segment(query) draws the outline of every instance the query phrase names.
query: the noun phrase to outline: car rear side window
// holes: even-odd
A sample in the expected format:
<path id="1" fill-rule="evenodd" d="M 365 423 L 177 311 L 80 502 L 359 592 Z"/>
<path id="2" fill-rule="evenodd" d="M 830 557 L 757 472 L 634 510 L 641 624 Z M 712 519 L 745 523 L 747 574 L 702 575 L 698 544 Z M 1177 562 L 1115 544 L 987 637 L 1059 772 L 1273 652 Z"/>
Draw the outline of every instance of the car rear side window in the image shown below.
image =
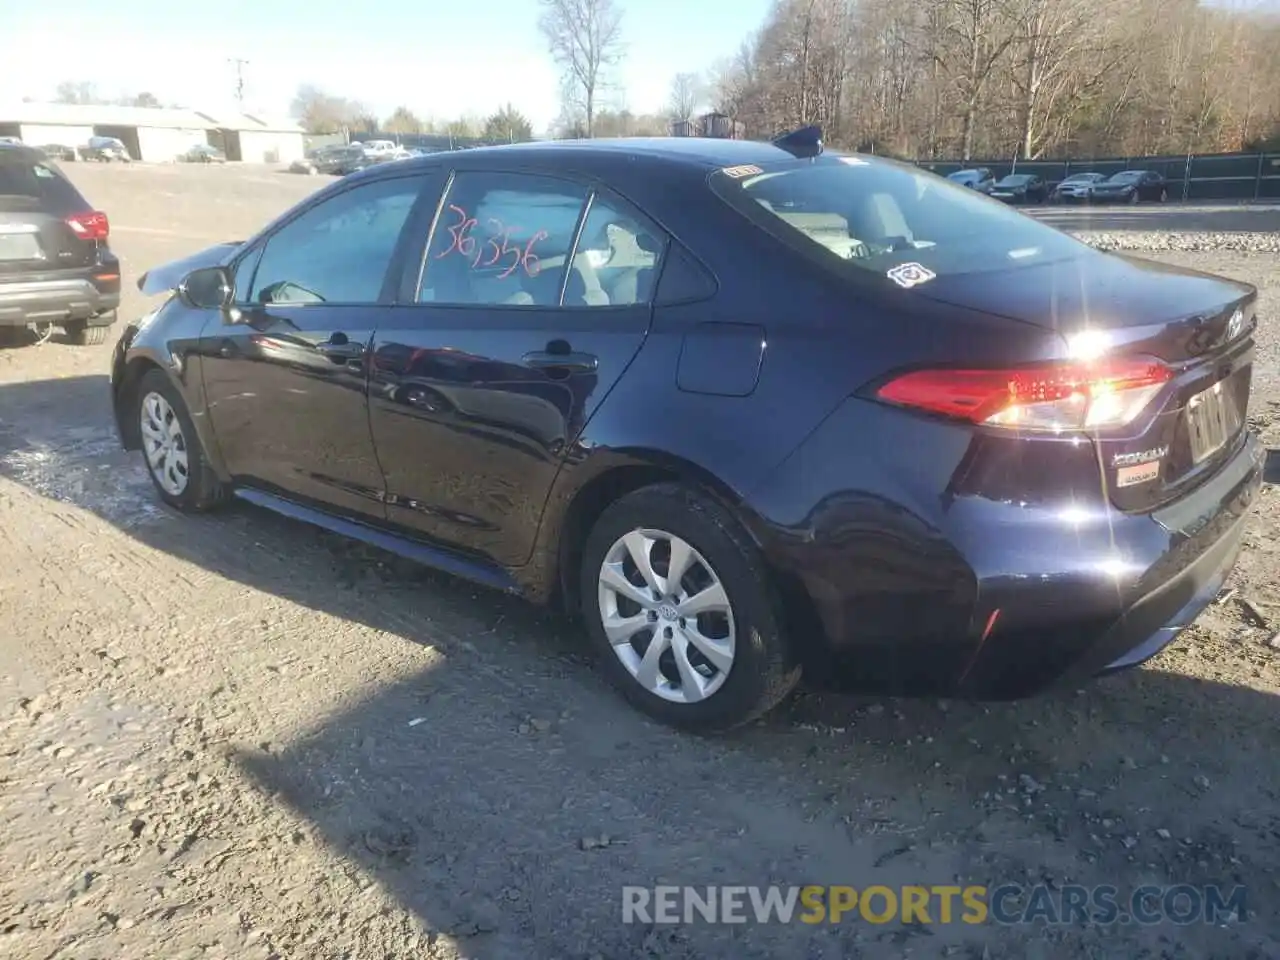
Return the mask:
<path id="1" fill-rule="evenodd" d="M 417 299 L 422 303 L 553 307 L 559 305 L 566 267 L 589 191 L 585 185 L 545 176 L 496 172 L 459 172 L 454 175 L 442 204 L 425 255 Z"/>
<path id="2" fill-rule="evenodd" d="M 574 255 L 573 268 L 565 291 L 564 306 L 633 306 L 646 304 L 652 301 L 666 246 L 666 234 L 626 202 L 598 191 L 592 198 Z"/>
<path id="3" fill-rule="evenodd" d="M 908 287 L 936 276 L 1002 271 L 1022 265 L 1078 256 L 1085 250 L 1080 243 L 972 189 L 902 164 L 827 154 L 815 161 L 802 160 L 716 172 L 711 181 L 716 192 L 758 225 L 805 254 L 834 269 L 875 273 Z"/>
<path id="4" fill-rule="evenodd" d="M 269 236 L 254 274 L 249 298 L 253 303 L 289 304 L 322 303 L 371 304 L 378 301 L 390 262 L 410 212 L 419 195 L 424 178 L 416 176 L 374 181 L 356 186 L 317 204 Z"/>
<path id="5" fill-rule="evenodd" d="M 87 210 L 89 206 L 76 189 L 57 169 L 49 164 L 18 155 L 7 156 L 0 152 L 0 211 L 18 212 L 28 210 L 38 210 L 59 215 Z"/>

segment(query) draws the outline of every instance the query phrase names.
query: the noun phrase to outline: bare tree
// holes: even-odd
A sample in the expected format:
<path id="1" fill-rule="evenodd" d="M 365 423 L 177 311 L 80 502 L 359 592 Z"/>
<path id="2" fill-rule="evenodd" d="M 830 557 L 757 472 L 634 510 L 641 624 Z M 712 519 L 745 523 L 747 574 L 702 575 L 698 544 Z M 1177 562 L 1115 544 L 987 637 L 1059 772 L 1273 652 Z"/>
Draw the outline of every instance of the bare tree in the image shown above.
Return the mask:
<path id="1" fill-rule="evenodd" d="M 561 67 L 566 114 L 581 115 L 587 137 L 593 136 L 595 116 L 600 95 L 607 83 L 609 70 L 619 63 L 624 53 L 622 38 L 622 13 L 613 0 L 539 0 L 543 9 L 539 24 L 553 59 Z"/>
<path id="2" fill-rule="evenodd" d="M 99 105 L 108 102 L 100 96 L 94 83 L 85 81 L 64 81 L 58 84 L 56 92 L 56 102 L 66 104 L 90 104 Z"/>
<path id="3" fill-rule="evenodd" d="M 670 90 L 668 108 L 670 119 L 674 121 L 689 121 L 703 96 L 702 81 L 697 74 L 682 72 L 673 77 Z"/>

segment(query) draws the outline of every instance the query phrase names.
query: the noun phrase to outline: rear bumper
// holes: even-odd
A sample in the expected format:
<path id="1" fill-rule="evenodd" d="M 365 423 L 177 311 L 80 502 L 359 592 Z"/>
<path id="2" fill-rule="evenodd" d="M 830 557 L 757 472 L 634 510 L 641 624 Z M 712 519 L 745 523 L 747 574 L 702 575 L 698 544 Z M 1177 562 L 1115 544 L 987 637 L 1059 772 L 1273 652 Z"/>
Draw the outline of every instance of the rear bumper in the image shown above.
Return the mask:
<path id="1" fill-rule="evenodd" d="M 47 322 L 84 321 L 90 326 L 111 324 L 115 318 L 110 313 L 118 307 L 120 301 L 119 278 L 108 284 L 99 284 L 86 277 L 53 280 L 6 282 L 0 284 L 0 326 L 22 326 L 34 322 Z"/>
<path id="2" fill-rule="evenodd" d="M 763 537 L 772 564 L 790 588 L 801 591 L 816 621 L 808 625 L 823 642 L 817 662 L 859 688 L 879 694 L 956 696 L 977 699 L 1014 699 L 1142 663 L 1162 650 L 1214 599 L 1235 562 L 1248 509 L 1262 484 L 1266 452 L 1255 436 L 1245 434 L 1232 458 L 1191 494 L 1150 514 L 1124 514 L 1107 505 L 1067 510 L 1004 498 L 956 496 L 930 525 L 901 510 L 888 511 L 871 496 L 828 498 L 799 537 Z"/>
<path id="3" fill-rule="evenodd" d="M 1139 665 L 1159 653 L 1187 627 L 1217 595 L 1237 559 L 1247 511 L 1261 486 L 1266 452 L 1254 436 L 1247 434 L 1236 456 L 1195 492 L 1167 508 L 1142 516 L 1114 515 L 1107 520 L 1116 544 L 1105 557 L 1092 551 L 1060 556 L 1032 586 L 1001 582 L 979 583 L 977 607 L 985 619 L 974 653 L 955 683 L 956 694 L 978 698 L 1015 698 Z"/>

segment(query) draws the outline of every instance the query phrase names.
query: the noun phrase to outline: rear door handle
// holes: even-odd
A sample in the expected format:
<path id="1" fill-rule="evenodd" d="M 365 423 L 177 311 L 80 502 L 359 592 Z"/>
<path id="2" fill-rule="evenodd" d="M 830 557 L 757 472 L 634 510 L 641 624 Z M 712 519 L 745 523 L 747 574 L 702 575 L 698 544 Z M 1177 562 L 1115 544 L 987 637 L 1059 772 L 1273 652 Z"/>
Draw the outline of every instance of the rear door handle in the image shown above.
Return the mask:
<path id="1" fill-rule="evenodd" d="M 352 359 L 360 357 L 365 353 L 365 347 L 363 343 L 349 341 L 345 342 L 337 342 L 329 341 L 317 345 L 317 351 L 327 357 L 334 359 Z"/>
<path id="2" fill-rule="evenodd" d="M 564 352 L 535 351 L 524 354 L 523 361 L 527 366 L 537 369 L 563 369 L 586 372 L 596 371 L 599 361 L 597 356 L 592 354 L 573 352 Z"/>

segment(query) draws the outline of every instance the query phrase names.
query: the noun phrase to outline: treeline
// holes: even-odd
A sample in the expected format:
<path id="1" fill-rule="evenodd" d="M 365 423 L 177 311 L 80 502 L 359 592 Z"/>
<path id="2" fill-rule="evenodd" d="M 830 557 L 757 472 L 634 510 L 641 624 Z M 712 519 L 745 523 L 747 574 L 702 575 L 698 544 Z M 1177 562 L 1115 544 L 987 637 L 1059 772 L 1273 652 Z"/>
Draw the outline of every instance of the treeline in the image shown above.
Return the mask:
<path id="1" fill-rule="evenodd" d="M 1043 158 L 1176 154 L 1280 148 L 1280 13 L 1225 0 L 1207 6 L 1190 0 L 778 0 L 760 29 L 744 41 L 737 55 L 711 70 L 711 106 L 742 121 L 754 138 L 808 123 L 821 124 L 831 144 L 913 158 Z"/>

